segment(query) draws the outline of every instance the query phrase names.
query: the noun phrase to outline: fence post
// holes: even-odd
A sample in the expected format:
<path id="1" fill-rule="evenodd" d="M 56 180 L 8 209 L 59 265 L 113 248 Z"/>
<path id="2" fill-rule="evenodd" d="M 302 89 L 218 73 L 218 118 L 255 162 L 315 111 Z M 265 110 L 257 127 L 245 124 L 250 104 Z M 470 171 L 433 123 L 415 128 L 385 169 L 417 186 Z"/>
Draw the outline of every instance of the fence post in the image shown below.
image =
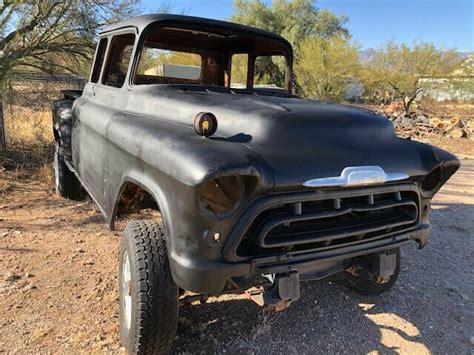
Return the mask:
<path id="1" fill-rule="evenodd" d="M 6 150 L 6 144 L 5 129 L 4 120 L 3 101 L 1 96 L 0 99 L 0 152 L 2 152 Z"/>

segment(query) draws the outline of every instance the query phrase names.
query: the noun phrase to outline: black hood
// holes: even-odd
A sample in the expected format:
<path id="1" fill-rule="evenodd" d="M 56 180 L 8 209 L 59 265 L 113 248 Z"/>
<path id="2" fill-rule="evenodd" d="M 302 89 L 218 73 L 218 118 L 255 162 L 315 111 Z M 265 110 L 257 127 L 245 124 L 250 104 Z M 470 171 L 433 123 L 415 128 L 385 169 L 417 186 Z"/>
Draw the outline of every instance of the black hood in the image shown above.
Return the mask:
<path id="1" fill-rule="evenodd" d="M 216 135 L 208 139 L 219 141 L 225 140 L 230 144 L 243 144 L 264 160 L 272 172 L 275 184 L 279 189 L 293 188 L 310 179 L 321 177 L 338 176 L 345 167 L 375 165 L 382 167 L 387 173 L 404 172 L 411 176 L 418 176 L 427 174 L 443 160 L 452 160 L 457 158 L 447 153 L 427 145 L 398 138 L 390 121 L 370 111 L 349 106 L 292 98 L 259 95 L 188 91 L 166 86 L 149 86 L 139 88 L 136 103 L 132 95 L 129 104 L 130 110 L 191 127 L 195 116 L 200 112 L 211 112 L 217 117 L 218 125 Z"/>

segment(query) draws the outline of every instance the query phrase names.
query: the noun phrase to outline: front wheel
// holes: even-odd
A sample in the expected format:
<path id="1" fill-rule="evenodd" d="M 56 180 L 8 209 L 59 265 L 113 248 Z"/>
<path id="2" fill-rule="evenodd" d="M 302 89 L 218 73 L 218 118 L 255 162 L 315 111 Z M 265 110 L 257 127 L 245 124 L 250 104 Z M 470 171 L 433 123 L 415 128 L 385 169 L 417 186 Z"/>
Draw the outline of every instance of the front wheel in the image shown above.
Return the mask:
<path id="1" fill-rule="evenodd" d="M 174 282 L 170 270 L 165 241 L 165 234 L 160 224 L 149 221 L 133 221 L 127 225 L 123 235 L 120 247 L 119 277 L 120 319 L 120 334 L 122 342 L 129 353 L 138 354 L 163 354 L 170 351 L 176 333 L 178 317 L 178 287 Z"/>

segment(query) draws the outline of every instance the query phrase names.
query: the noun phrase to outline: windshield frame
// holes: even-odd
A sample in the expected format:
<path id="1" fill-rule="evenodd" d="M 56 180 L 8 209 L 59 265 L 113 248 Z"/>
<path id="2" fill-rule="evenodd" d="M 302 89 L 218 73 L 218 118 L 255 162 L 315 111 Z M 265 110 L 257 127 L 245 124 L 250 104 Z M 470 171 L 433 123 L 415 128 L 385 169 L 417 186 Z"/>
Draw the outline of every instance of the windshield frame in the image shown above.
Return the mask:
<path id="1" fill-rule="evenodd" d="M 220 28 L 212 27 L 212 31 L 200 24 L 186 23 L 186 25 L 182 24 L 171 23 L 167 21 L 158 21 L 151 23 L 140 33 L 135 52 L 128 82 L 130 88 L 136 85 L 189 85 L 186 83 L 160 83 L 140 84 L 134 83 L 143 48 L 148 40 L 151 33 L 162 29 L 166 29 L 204 33 L 226 40 L 235 38 L 241 36 L 246 39 L 262 42 L 257 43 L 268 43 L 279 50 L 269 51 L 249 51 L 248 48 L 233 48 L 233 50 L 228 50 L 221 51 L 222 55 L 227 56 L 227 63 L 225 67 L 225 76 L 221 85 L 213 85 L 221 88 L 230 89 L 231 57 L 236 54 L 248 54 L 249 59 L 246 86 L 244 91 L 263 91 L 257 88 L 254 89 L 255 69 L 255 61 L 257 57 L 268 56 L 284 56 L 286 64 L 284 83 L 284 88 L 277 91 L 285 91 L 287 95 L 292 95 L 293 70 L 292 72 L 293 56 L 292 49 L 288 42 L 282 39 L 280 40 L 272 36 L 267 36 L 263 33 L 256 33 L 252 31 L 239 29 L 240 25 L 235 25 L 237 29 L 231 29 L 224 27 Z M 180 48 L 184 51 L 200 54 L 201 51 L 198 41 L 195 46 L 188 46 L 184 47 L 177 45 L 169 45 L 177 50 Z M 203 82 L 196 84 L 204 87 L 212 85 Z M 195 86 L 196 82 L 188 84 Z M 232 89 L 233 92 L 242 89 Z M 229 27 L 234 24 L 228 23 Z"/>

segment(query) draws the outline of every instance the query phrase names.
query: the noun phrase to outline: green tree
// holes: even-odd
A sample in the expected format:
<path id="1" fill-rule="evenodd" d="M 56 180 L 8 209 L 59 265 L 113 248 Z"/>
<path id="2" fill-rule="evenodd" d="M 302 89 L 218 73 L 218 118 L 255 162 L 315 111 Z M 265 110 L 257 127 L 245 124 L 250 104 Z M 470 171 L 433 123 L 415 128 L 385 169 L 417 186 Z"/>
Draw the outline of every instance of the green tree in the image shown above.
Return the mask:
<path id="1" fill-rule="evenodd" d="M 310 37 L 305 39 L 301 42 L 295 66 L 295 74 L 304 96 L 320 100 L 339 101 L 343 99 L 348 85 L 353 82 L 357 76 L 359 68 L 358 52 L 359 50 L 358 46 L 338 36 L 326 39 L 319 37 Z"/>
<path id="2" fill-rule="evenodd" d="M 156 0 L 154 6 L 150 6 L 149 9 L 145 12 L 154 13 L 159 13 L 163 14 L 178 13 L 182 15 L 186 15 L 189 11 L 189 8 L 185 7 L 178 10 L 176 8 L 171 0 L 161 0 L 156 7 Z"/>
<path id="3" fill-rule="evenodd" d="M 71 0 L 61 1 L 53 0 L 31 1 L 4 0 L 0 6 L 0 82 L 3 82 L 17 70 L 29 68 L 49 73 L 66 72 L 81 72 L 86 64 L 90 62 L 98 29 L 104 25 L 130 16 L 135 13 L 138 0 Z"/>
<path id="4" fill-rule="evenodd" d="M 234 12 L 231 21 L 265 29 L 279 34 L 288 40 L 293 47 L 295 53 L 298 54 L 301 42 L 306 39 L 311 38 L 319 38 L 328 39 L 337 36 L 347 40 L 350 36 L 349 32 L 345 26 L 348 20 L 346 16 L 337 16 L 328 11 L 317 8 L 312 0 L 274 0 L 270 6 L 259 0 L 234 0 Z M 284 67 L 277 57 L 265 59 L 256 64 L 255 74 L 258 82 L 272 82 L 282 87 L 284 78 Z M 298 60 L 299 56 L 297 54 L 296 58 Z"/>
<path id="5" fill-rule="evenodd" d="M 231 18 L 231 21 L 243 24 L 268 30 L 268 31 L 277 32 L 279 27 L 277 23 L 277 20 L 271 8 L 259 0 L 234 0 L 234 13 Z"/>
<path id="6" fill-rule="evenodd" d="M 367 62 L 364 70 L 365 75 L 361 78 L 365 86 L 371 90 L 377 90 L 381 92 L 392 92 L 394 98 L 398 98 L 402 100 L 404 110 L 408 114 L 412 104 L 423 91 L 424 84 L 436 78 L 449 76 L 452 71 L 460 64 L 460 55 L 453 49 L 444 50 L 437 48 L 431 43 L 415 43 L 411 46 L 390 41 L 382 47 L 374 51 Z"/>
<path id="7" fill-rule="evenodd" d="M 301 41 L 309 37 L 318 37 L 329 38 L 336 35 L 346 38 L 350 37 L 348 29 L 345 26 L 348 20 L 346 16 L 337 16 L 328 11 L 317 8 L 312 0 L 274 0 L 271 6 L 267 5 L 260 0 L 234 0 L 234 12 L 231 21 L 265 29 L 279 34 L 286 38 L 296 49 Z"/>

